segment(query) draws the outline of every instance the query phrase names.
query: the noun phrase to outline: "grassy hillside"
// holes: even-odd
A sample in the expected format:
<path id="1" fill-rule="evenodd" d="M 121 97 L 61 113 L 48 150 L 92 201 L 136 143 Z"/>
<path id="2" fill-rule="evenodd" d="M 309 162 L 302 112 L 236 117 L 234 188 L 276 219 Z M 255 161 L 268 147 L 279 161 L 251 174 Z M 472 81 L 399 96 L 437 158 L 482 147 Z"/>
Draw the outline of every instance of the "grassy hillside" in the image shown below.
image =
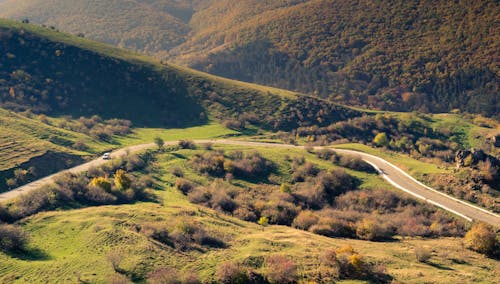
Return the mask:
<path id="1" fill-rule="evenodd" d="M 407 283 L 460 281 L 487 283 L 493 281 L 497 273 L 496 261 L 463 249 L 460 238 L 450 238 L 419 239 L 408 237 L 403 239 L 398 237 L 389 242 L 373 242 L 341 238 L 330 238 L 284 226 L 260 226 L 253 222 L 245 222 L 216 210 L 192 204 L 174 185 L 179 173 L 200 184 L 208 184 L 214 180 L 211 176 L 198 174 L 192 167 L 190 160 L 194 155 L 209 152 L 215 153 L 242 150 L 246 152 L 259 151 L 265 157 L 279 165 L 272 183 L 290 179 L 289 164 L 284 157 L 304 155 L 322 168 L 331 168 L 332 164 L 304 151 L 290 150 L 239 148 L 227 146 L 205 150 L 202 144 L 196 149 L 170 149 L 155 155 L 154 161 L 145 171 L 128 173 L 138 178 L 149 173 L 154 180 L 154 195 L 158 196 L 158 200 L 86 208 L 68 203 L 64 210 L 41 213 L 21 220 L 19 224 L 31 235 L 26 252 L 10 253 L 0 252 L 0 280 L 5 282 L 26 283 L 37 283 L 41 280 L 52 282 L 111 282 L 126 277 L 137 282 L 144 281 L 152 276 L 151 272 L 170 269 L 166 277 L 173 277 L 174 273 L 196 275 L 205 283 L 210 283 L 218 278 L 218 270 L 224 262 L 238 263 L 257 274 L 268 275 L 271 271 L 265 259 L 274 255 L 282 255 L 291 258 L 296 265 L 299 279 L 314 281 L 320 279 L 339 278 L 324 263 L 324 252 L 333 249 L 345 252 L 350 250 L 345 246 L 352 246 L 362 258 L 365 265 L 375 266 L 377 272 L 383 274 L 382 283 L 393 280 Z M 212 237 L 212 244 L 180 243 L 178 236 L 180 228 L 203 228 L 205 235 Z M 376 175 L 348 170 L 362 181 L 362 188 L 368 192 L 378 186 L 384 186 Z M 242 179 L 237 177 L 230 182 L 234 186 L 250 191 L 263 188 L 261 182 Z M 430 259 L 426 262 L 418 262 L 415 257 L 415 251 L 422 248 L 430 252 Z M 167 239 L 154 234 L 154 230 L 168 230 Z M 213 239 L 222 241 L 224 246 L 215 246 Z M 275 184 L 273 191 L 279 191 L 279 185 Z M 405 220 L 411 223 L 412 217 L 407 216 Z M 359 280 L 354 283 L 368 283 Z M 387 212 L 380 212 L 384 217 Z M 176 240 L 170 244 L 169 239 Z"/>
<path id="2" fill-rule="evenodd" d="M 30 25 L 1 20 L 0 25 L 1 36 L 0 53 L 6 57 L 1 64 L 2 83 L 0 89 L 2 95 L 0 103 L 3 107 L 18 110 L 30 109 L 34 112 L 55 115 L 87 116 L 98 115 L 105 119 L 113 118 L 128 119 L 136 126 L 145 126 L 182 127 L 205 124 L 209 116 L 219 119 L 239 118 L 244 114 L 250 120 L 264 128 L 277 129 L 288 129 L 317 123 L 317 114 L 321 115 L 323 125 L 336 121 L 359 115 L 359 112 L 317 99 L 298 95 L 276 89 L 241 83 L 174 66 L 164 65 L 135 53 Z"/>
<path id="3" fill-rule="evenodd" d="M 102 141 L 85 134 L 46 124 L 41 121 L 35 116 L 31 114 L 31 119 L 26 113 L 22 115 L 0 108 L 0 193 L 10 187 L 14 187 L 58 171 L 78 164 L 91 155 L 99 153 L 114 146 L 110 142 Z M 22 169 L 19 173 L 17 184 L 10 186 L 6 184 L 7 180 L 15 177 L 15 169 Z M 77 145 L 83 145 L 86 147 L 80 147 Z"/>
<path id="4" fill-rule="evenodd" d="M 254 0 L 224 1 L 176 1 L 166 0 L 144 1 L 73 1 L 5 0 L 0 3 L 0 16 L 22 19 L 27 17 L 38 23 L 44 23 L 72 33 L 83 32 L 91 38 L 132 48 L 221 76 L 315 94 L 355 105 L 393 110 L 414 110 L 438 112 L 456 109 L 493 116 L 499 114 L 499 103 L 496 95 L 499 89 L 499 70 L 494 58 L 498 50 L 498 2 L 492 0 L 470 1 L 360 1 L 314 0 L 260 1 Z"/>

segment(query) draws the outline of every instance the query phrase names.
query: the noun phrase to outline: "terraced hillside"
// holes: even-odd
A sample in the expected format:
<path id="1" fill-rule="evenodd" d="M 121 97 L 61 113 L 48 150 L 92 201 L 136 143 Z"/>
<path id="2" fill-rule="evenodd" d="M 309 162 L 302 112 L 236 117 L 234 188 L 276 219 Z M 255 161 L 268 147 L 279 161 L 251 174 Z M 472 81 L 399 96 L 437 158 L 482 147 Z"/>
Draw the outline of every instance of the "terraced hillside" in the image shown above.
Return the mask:
<path id="1" fill-rule="evenodd" d="M 30 167 L 32 172 L 24 172 L 25 177 L 20 177 L 18 186 L 32 179 L 39 178 L 49 174 L 82 162 L 86 156 L 98 153 L 113 146 L 110 143 L 98 140 L 87 135 L 53 126 L 47 124 L 42 122 L 36 117 L 32 118 L 0 108 L 0 191 L 4 191 L 9 187 L 6 183 L 6 179 L 13 178 L 15 169 L 28 170 Z M 78 144 L 85 145 L 85 149 L 78 149 L 74 146 Z"/>

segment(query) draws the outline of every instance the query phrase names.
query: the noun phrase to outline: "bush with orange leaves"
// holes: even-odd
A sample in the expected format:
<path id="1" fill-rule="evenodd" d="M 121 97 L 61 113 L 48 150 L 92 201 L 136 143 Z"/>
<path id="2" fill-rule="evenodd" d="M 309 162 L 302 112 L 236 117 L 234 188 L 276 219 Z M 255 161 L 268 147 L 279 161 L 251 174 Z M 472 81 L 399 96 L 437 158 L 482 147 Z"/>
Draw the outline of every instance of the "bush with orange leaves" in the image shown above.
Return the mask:
<path id="1" fill-rule="evenodd" d="M 472 227 L 466 234 L 464 238 L 464 242 L 466 247 L 477 252 L 490 255 L 494 253 L 498 246 L 497 235 L 493 227 L 484 223 L 475 223 Z"/>

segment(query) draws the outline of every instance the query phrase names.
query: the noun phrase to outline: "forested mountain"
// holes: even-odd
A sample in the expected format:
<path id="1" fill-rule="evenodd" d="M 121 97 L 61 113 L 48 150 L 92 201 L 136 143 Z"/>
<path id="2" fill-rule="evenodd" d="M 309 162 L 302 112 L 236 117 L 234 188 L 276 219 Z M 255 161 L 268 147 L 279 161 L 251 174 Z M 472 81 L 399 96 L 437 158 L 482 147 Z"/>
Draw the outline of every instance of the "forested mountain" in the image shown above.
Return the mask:
<path id="1" fill-rule="evenodd" d="M 188 66 L 222 76 L 314 94 L 354 105 L 394 110 L 412 110 L 440 112 L 454 109 L 497 116 L 500 109 L 498 95 L 500 87 L 498 56 L 500 48 L 500 3 L 494 0 L 426 1 L 304 0 L 269 1 L 252 0 L 184 1 L 117 1 L 66 1 L 0 0 L 0 15 L 21 19 L 25 17 L 75 33 L 82 32 L 92 38 L 140 50 Z"/>
<path id="2" fill-rule="evenodd" d="M 25 1 L 9 0 L 1 0 L 0 5 L 0 16 L 6 16 L 17 19 L 29 19 L 34 22 L 39 23 L 76 34 L 81 34 L 96 40 L 142 51 L 147 53 L 160 55 L 171 48 L 182 43 L 190 29 L 188 22 L 196 7 L 206 1 L 202 0 L 179 1 L 171 0 L 151 0 L 147 1 L 113 0 L 102 1 L 96 0 L 29 0 Z"/>

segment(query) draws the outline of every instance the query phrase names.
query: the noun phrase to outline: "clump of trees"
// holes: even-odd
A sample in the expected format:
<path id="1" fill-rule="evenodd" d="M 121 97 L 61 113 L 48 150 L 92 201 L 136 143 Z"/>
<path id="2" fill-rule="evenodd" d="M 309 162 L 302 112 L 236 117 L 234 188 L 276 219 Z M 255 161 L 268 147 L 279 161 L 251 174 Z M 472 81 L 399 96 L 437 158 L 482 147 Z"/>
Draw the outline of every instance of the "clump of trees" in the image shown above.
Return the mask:
<path id="1" fill-rule="evenodd" d="M 236 177 L 244 179 L 265 179 L 274 169 L 274 164 L 270 161 L 261 156 L 258 152 L 247 153 L 245 154 L 239 151 L 233 152 L 226 157 L 223 151 L 213 151 L 194 155 L 190 160 L 192 165 L 198 172 L 216 177 L 222 177 L 228 174 L 234 175 Z"/>
<path id="2" fill-rule="evenodd" d="M 57 122 L 56 126 L 62 128 L 70 130 L 77 132 L 84 133 L 96 139 L 104 141 L 110 141 L 114 135 L 120 135 L 122 136 L 131 133 L 132 122 L 128 120 L 120 119 L 111 119 L 105 120 L 96 114 L 91 117 L 81 117 L 77 119 L 73 119 L 67 116 L 62 120 Z M 45 123 L 50 124 L 50 120 L 46 119 L 45 120 L 41 119 L 41 121 Z"/>
<path id="3" fill-rule="evenodd" d="M 240 165 L 264 165 L 263 158 L 259 155 L 236 152 L 225 155 L 220 150 L 193 155 L 190 165 L 196 170 L 215 178 L 209 185 L 201 185 L 180 177 L 176 182 L 176 187 L 188 197 L 190 201 L 237 217 L 243 220 L 255 222 L 266 219 L 266 223 L 292 226 L 326 236 L 357 238 L 376 241 L 390 240 L 394 235 L 411 236 L 463 236 L 465 224 L 442 212 L 396 193 L 382 189 L 368 190 L 357 190 L 358 180 L 341 169 L 323 170 L 313 163 L 307 162 L 302 157 L 286 158 L 291 164 L 290 180 L 280 185 L 262 184 L 252 188 L 244 189 L 218 178 L 229 172 L 240 178 L 245 178 L 249 175 L 240 175 L 235 168 L 247 168 Z M 330 150 L 323 150 L 316 153 L 320 157 L 342 165 L 348 165 L 352 168 L 373 171 L 372 167 L 360 160 L 349 156 L 341 156 Z"/>
<path id="4" fill-rule="evenodd" d="M 376 171 L 372 166 L 357 156 L 351 155 L 345 155 L 337 153 L 333 150 L 327 149 L 326 148 L 316 151 L 316 154 L 320 159 L 332 161 L 332 163 L 337 165 L 343 167 L 355 170 L 360 171 L 371 173 L 375 173 Z"/>

